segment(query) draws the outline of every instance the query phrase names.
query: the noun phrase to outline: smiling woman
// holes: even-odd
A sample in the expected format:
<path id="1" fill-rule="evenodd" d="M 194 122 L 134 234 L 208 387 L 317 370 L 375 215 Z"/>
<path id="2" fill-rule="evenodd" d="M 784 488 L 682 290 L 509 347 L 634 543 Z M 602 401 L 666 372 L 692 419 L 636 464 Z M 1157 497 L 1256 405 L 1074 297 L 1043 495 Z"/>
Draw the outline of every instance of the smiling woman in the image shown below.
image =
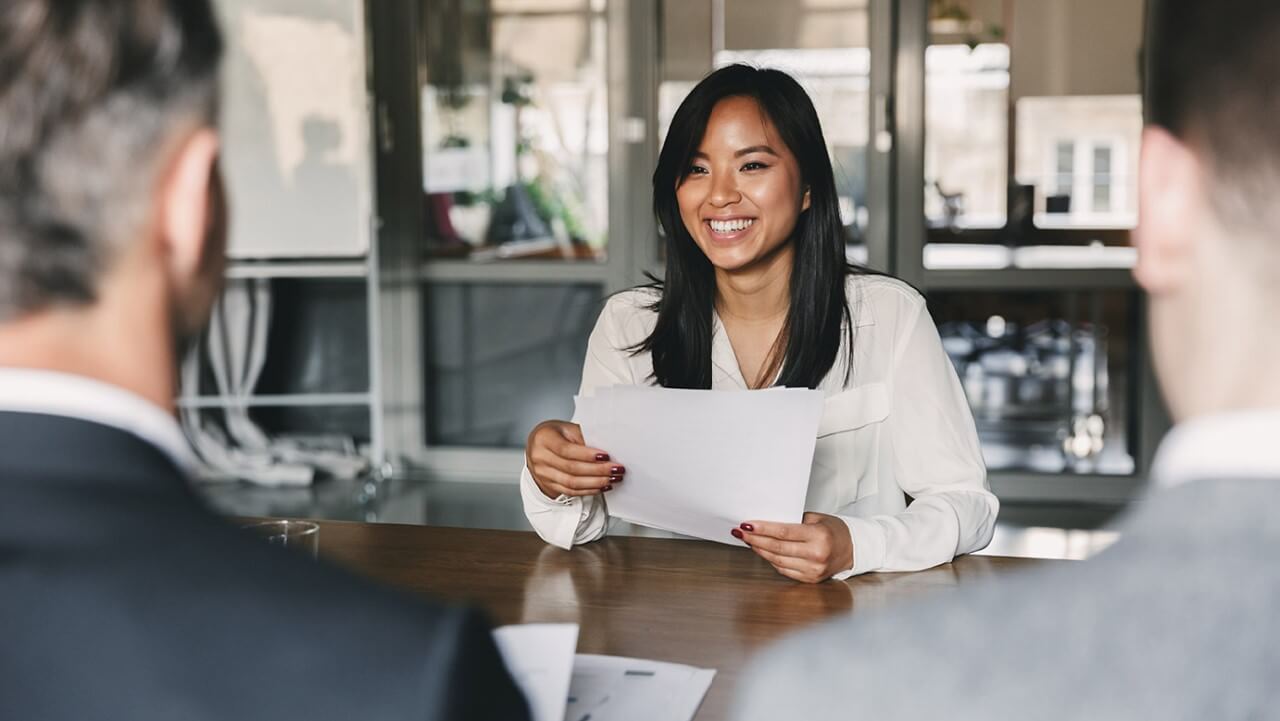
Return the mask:
<path id="1" fill-rule="evenodd" d="M 845 289 L 845 276 L 866 272 L 847 265 L 833 173 L 817 115 L 806 93 L 792 77 L 780 71 L 732 65 L 711 74 L 695 87 L 675 113 L 654 174 L 654 207 L 668 241 L 664 297 L 679 296 L 659 305 L 656 327 L 639 348 L 652 353 L 656 380 L 665 387 L 711 388 L 711 375 L 701 348 L 710 347 L 711 325 L 702 320 L 712 305 L 719 311 L 750 386 L 816 387 L 833 365 L 843 339 L 852 329 Z M 689 336 L 705 331 L 707 336 L 692 342 Z M 732 232 L 746 220 L 748 228 Z"/>
<path id="2" fill-rule="evenodd" d="M 733 65 L 712 73 L 695 87 L 675 114 L 653 178 L 655 212 L 667 239 L 665 279 L 612 297 L 589 340 L 580 392 L 621 384 L 712 390 L 737 390 L 775 386 L 819 389 L 825 396 L 802 523 L 786 524 L 747 519 L 727 532 L 740 539 L 784 576 L 807 583 L 872 571 L 920 570 L 987 546 L 999 505 L 988 489 L 972 415 L 921 296 L 902 282 L 847 264 L 831 163 L 813 104 L 797 82 L 780 71 Z M 539 424 L 529 436 L 521 491 L 529 521 L 546 541 L 565 548 L 595 540 L 606 534 L 609 512 L 602 496 L 625 479 L 625 469 L 611 460 L 607 449 L 587 448 L 578 424 L 555 420 Z"/>
<path id="3" fill-rule="evenodd" d="M 779 140 L 776 128 L 753 98 L 737 96 L 724 99 L 713 108 L 702 142 L 676 192 L 682 224 L 715 272 L 717 286 L 736 285 L 739 292 L 724 293 L 716 301 L 726 320 L 744 375 L 753 387 L 767 386 L 781 363 L 780 344 L 784 314 L 790 304 L 779 292 L 756 297 L 740 281 L 748 274 L 780 292 L 786 284 L 777 282 L 794 263 L 794 245 L 789 242 L 801 213 L 810 208 L 810 190 L 802 187 L 800 168 L 793 154 Z M 750 305 L 730 311 L 728 304 Z"/>
<path id="4" fill-rule="evenodd" d="M 714 108 L 702 145 L 676 193 L 685 229 L 693 229 L 693 238 L 713 266 L 726 270 L 737 270 L 790 249 L 788 242 L 799 213 L 809 208 L 809 191 L 802 188 L 798 163 L 788 149 L 775 150 L 767 141 L 777 142 L 777 130 L 752 98 L 735 97 L 725 99 Z"/>

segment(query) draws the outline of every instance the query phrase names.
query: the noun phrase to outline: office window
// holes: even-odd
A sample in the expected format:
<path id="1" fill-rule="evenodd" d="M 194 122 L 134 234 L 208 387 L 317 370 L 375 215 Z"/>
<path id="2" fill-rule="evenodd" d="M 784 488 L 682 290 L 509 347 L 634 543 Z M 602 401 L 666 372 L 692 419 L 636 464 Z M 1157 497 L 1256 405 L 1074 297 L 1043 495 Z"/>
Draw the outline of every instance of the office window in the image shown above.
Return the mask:
<path id="1" fill-rule="evenodd" d="M 1061 141 L 1056 144 L 1054 194 L 1060 196 L 1065 196 L 1069 197 L 1072 193 L 1074 181 L 1074 164 L 1075 144 L 1070 141 Z"/>
<path id="2" fill-rule="evenodd" d="M 1142 30 L 1142 3 L 1138 0 L 1010 0 L 1000 3 L 942 2 L 929 4 L 928 41 L 925 51 L 924 169 L 925 266 L 932 270 L 1016 267 L 1005 248 L 1052 247 L 1060 264 L 1111 267 L 1125 262 L 1128 230 L 1136 220 L 1134 175 L 1142 119 L 1138 62 Z"/>
<path id="3" fill-rule="evenodd" d="M 1031 97 L 1019 99 L 1016 109 L 1017 135 L 1016 181 L 1030 188 L 1045 187 L 1046 193 L 1037 192 L 1034 225 L 1039 228 L 1128 230 L 1136 221 L 1136 174 L 1129 170 L 1136 168 L 1142 121 L 1141 99 L 1137 94 L 1107 96 Z"/>
<path id="4" fill-rule="evenodd" d="M 1112 172 L 1111 168 L 1112 148 L 1104 143 L 1093 147 L 1092 212 L 1097 213 L 1106 213 L 1112 210 Z"/>
<path id="5" fill-rule="evenodd" d="M 1005 226 L 1007 194 L 1008 101 L 1010 73 L 1010 49 L 1004 43 L 984 43 L 972 47 L 964 44 L 934 44 L 927 47 L 925 57 L 926 79 L 925 207 L 924 211 L 928 227 L 958 232 L 968 229 L 990 229 Z"/>
<path id="6" fill-rule="evenodd" d="M 606 248 L 608 201 L 608 125 L 606 71 L 606 24 L 602 3 L 583 0 L 511 0 L 490 4 L 442 0 L 426 0 L 422 38 L 424 64 L 420 67 L 425 235 L 431 257 L 457 257 L 480 261 L 521 258 L 603 260 Z"/>

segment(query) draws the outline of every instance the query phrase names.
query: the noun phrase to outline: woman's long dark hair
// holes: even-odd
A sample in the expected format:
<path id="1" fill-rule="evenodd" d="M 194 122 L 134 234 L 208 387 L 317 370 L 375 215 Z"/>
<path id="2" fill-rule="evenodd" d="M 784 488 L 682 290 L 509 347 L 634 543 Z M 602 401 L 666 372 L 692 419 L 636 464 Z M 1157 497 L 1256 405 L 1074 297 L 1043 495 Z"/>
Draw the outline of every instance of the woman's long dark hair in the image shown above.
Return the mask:
<path id="1" fill-rule="evenodd" d="M 737 64 L 718 69 L 699 82 L 676 110 L 653 176 L 654 210 L 666 239 L 665 278 L 652 284 L 662 295 L 652 308 L 659 314 L 654 331 L 632 351 L 651 353 L 656 383 L 667 388 L 709 389 L 711 385 L 712 317 L 716 285 L 713 266 L 692 238 L 681 217 L 675 189 L 686 177 L 712 111 L 718 102 L 729 97 L 750 97 L 758 103 L 798 162 L 803 187 L 810 192 L 810 207 L 799 215 L 792 237 L 794 260 L 790 283 L 790 302 L 780 347 L 784 349 L 778 386 L 816 388 L 836 362 L 843 335 L 847 336 L 851 353 L 853 326 L 845 288 L 847 275 L 866 271 L 846 261 L 844 239 L 832 167 L 817 114 L 808 95 L 792 77 L 781 71 Z M 846 366 L 846 384 L 851 363 Z"/>

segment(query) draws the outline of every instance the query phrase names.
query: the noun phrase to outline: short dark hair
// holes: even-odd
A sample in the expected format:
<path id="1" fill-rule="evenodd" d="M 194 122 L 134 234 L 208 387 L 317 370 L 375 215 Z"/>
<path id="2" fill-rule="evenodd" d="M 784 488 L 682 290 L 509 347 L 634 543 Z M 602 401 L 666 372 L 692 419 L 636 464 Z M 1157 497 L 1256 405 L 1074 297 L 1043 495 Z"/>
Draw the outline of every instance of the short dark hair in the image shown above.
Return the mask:
<path id="1" fill-rule="evenodd" d="M 5 0 L 0 5 L 0 321 L 50 306 L 92 303 L 99 278 L 119 247 L 133 238 L 146 221 L 162 150 L 180 128 L 215 124 L 218 68 L 223 43 L 209 0 Z"/>
<path id="2" fill-rule="evenodd" d="M 715 279 L 712 265 L 694 241 L 681 218 L 675 188 L 686 179 L 715 105 L 728 97 L 752 98 L 775 126 L 783 142 L 797 159 L 803 185 L 809 192 L 811 206 L 799 216 L 790 241 L 795 247 L 779 386 L 815 388 L 836 364 L 843 338 L 852 353 L 852 320 L 846 293 L 847 275 L 867 272 L 847 262 L 834 175 L 818 115 L 807 93 L 793 77 L 779 70 L 735 64 L 714 71 L 696 85 L 675 112 L 653 175 L 654 211 L 666 239 L 665 277 L 652 285 L 662 293 L 654 308 L 658 315 L 653 332 L 632 351 L 652 353 L 655 382 L 665 387 L 705 389 L 711 387 L 711 342 Z M 847 383 L 851 364 L 844 365 Z"/>
<path id="3" fill-rule="evenodd" d="M 1166 129 L 1198 151 L 1214 177 L 1209 196 L 1221 221 L 1230 227 L 1249 227 L 1257 230 L 1280 231 L 1280 208 L 1274 200 L 1280 189 L 1280 2 L 1274 0 L 1148 0 L 1145 64 L 1147 122 Z"/>

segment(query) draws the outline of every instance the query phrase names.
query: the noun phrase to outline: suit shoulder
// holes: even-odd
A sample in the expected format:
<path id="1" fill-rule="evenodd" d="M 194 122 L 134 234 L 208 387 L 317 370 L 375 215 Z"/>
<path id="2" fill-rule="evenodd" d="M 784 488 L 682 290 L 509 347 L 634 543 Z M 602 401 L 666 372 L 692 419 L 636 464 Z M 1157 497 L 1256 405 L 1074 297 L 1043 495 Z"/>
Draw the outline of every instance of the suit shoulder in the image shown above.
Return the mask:
<path id="1" fill-rule="evenodd" d="M 1172 567 L 1165 544 L 1151 548 L 1123 540 L 1087 562 L 1041 566 L 958 590 L 944 598 L 923 599 L 882 614 L 845 619 L 814 627 L 774 645 L 748 668 L 737 705 L 742 721 L 782 717 L 824 720 L 846 718 L 849 700 L 857 699 L 859 711 L 867 718 L 929 718 L 975 719 L 1010 716 L 1026 709 L 1026 698 L 1089 699 L 1090 713 L 1061 712 L 1060 717 L 1141 718 L 1150 705 L 1168 697 L 1169 685 L 1202 677 L 1201 659 L 1211 654 L 1243 617 L 1261 624 L 1270 610 L 1254 603 L 1255 612 L 1237 605 L 1235 614 L 1203 614 L 1205 592 L 1178 594 L 1161 587 L 1151 569 Z M 1228 676 L 1246 683 L 1271 683 L 1255 661 L 1232 667 Z M 1227 571 L 1203 585 L 1239 596 L 1229 578 L 1240 574 Z M 1046 652 L 1052 656 L 1053 673 L 1045 672 Z M 1184 688 L 1190 698 L 1200 697 L 1195 689 Z M 1106 671 L 1098 666 L 1098 658 L 1108 659 Z"/>

